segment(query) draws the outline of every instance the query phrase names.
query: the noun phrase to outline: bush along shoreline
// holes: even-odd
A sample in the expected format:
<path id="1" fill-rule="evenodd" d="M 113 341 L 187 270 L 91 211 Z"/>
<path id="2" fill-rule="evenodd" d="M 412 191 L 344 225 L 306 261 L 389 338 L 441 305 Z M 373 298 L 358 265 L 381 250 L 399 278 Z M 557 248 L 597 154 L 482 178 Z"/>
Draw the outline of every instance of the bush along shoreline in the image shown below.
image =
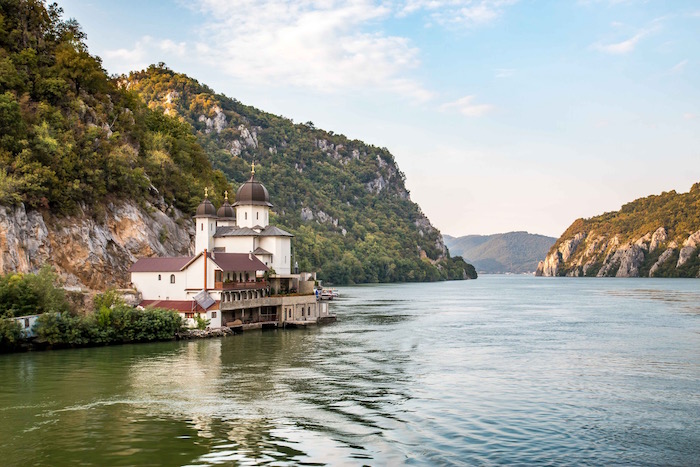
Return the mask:
<path id="1" fill-rule="evenodd" d="M 68 302 L 64 291 L 58 284 L 58 278 L 49 267 L 44 267 L 36 274 L 22 274 L 14 273 L 0 276 L 0 353 L 14 352 L 28 350 L 43 350 L 173 340 L 186 334 L 183 321 L 177 312 L 155 308 L 138 309 L 126 304 L 116 292 L 110 291 L 94 296 L 94 310 L 78 310 Z M 24 329 L 14 317 L 40 315 L 31 329 L 35 337 L 26 337 Z"/>

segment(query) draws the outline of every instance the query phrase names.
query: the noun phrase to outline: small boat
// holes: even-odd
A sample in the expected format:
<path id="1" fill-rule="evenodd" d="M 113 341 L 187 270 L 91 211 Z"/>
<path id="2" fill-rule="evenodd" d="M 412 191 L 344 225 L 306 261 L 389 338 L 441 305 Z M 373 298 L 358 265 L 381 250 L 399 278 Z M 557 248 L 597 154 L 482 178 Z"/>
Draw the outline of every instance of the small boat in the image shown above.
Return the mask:
<path id="1" fill-rule="evenodd" d="M 331 290 L 327 289 L 325 289 L 320 292 L 319 297 L 322 300 L 331 300 L 335 297 L 334 296 Z"/>

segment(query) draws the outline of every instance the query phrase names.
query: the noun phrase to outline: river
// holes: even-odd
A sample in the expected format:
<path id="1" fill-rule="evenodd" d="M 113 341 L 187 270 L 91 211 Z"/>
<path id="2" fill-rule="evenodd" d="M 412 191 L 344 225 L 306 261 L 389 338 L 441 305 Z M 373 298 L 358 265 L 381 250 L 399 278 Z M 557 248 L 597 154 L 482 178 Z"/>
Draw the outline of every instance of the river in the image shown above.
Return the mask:
<path id="1" fill-rule="evenodd" d="M 482 276 L 477 281 L 344 287 L 331 308 L 339 322 L 315 329 L 261 331 L 217 339 L 0 355 L 0 465 L 292 465 L 305 464 L 360 465 L 489 465 L 514 464 L 623 465 L 697 465 L 700 454 L 700 280 L 535 278 L 528 276 Z"/>

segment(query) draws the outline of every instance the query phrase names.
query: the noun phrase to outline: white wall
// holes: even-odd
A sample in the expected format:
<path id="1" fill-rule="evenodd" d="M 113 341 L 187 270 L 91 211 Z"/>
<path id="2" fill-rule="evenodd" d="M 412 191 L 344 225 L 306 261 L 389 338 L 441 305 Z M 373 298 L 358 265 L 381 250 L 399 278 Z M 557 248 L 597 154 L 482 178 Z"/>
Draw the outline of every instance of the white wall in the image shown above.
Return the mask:
<path id="1" fill-rule="evenodd" d="M 269 224 L 269 206 L 247 205 L 243 205 L 241 206 L 236 206 L 236 222 L 239 227 L 252 227 L 257 225 L 265 227 Z"/>
<path id="2" fill-rule="evenodd" d="M 202 255 L 195 260 L 185 271 L 186 277 L 186 287 L 189 289 L 193 289 L 200 292 L 204 287 L 204 256 Z M 211 258 L 207 258 L 207 288 L 214 288 L 215 284 L 215 269 L 220 269 Z"/>
<path id="3" fill-rule="evenodd" d="M 211 310 L 199 313 L 201 317 L 210 320 L 208 327 L 211 328 L 217 328 L 221 327 L 221 314 L 220 310 Z M 196 328 L 197 324 L 195 318 L 186 318 L 186 313 L 180 313 L 181 318 L 185 321 L 185 326 L 191 328 Z M 195 311 L 195 315 L 197 314 Z"/>
<path id="4" fill-rule="evenodd" d="M 216 218 L 201 217 L 203 218 L 195 218 L 195 225 L 196 230 L 195 241 L 195 254 L 202 252 L 205 248 L 209 251 L 213 249 L 214 240 L 213 236 L 216 230 Z"/>
<path id="5" fill-rule="evenodd" d="M 185 290 L 187 286 L 187 280 L 186 273 L 178 271 L 176 272 L 131 272 L 131 281 L 136 289 L 140 291 L 144 300 L 186 300 L 187 296 Z M 175 275 L 175 283 L 171 283 L 171 275 Z"/>
<path id="6" fill-rule="evenodd" d="M 268 236 L 259 238 L 259 246 L 273 254 L 271 263 L 267 266 L 274 269 L 277 274 L 290 274 L 292 266 L 291 261 L 291 241 L 290 237 L 282 236 Z"/>
<path id="7" fill-rule="evenodd" d="M 214 238 L 214 247 L 224 247 L 226 253 L 248 253 L 254 251 L 256 247 L 255 242 L 255 237 L 251 236 L 238 236 L 234 237 L 226 237 Z"/>

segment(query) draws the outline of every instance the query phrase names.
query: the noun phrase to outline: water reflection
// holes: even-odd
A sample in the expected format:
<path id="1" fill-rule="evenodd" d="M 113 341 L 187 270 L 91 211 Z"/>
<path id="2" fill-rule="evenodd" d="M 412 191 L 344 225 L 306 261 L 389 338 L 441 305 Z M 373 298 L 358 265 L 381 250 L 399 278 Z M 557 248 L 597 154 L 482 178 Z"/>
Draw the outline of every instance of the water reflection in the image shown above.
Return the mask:
<path id="1" fill-rule="evenodd" d="M 684 309 L 698 306 L 697 282 L 554 280 L 486 277 L 466 283 L 405 285 L 349 288 L 342 291 L 344 299 L 332 304 L 340 322 L 316 329 L 258 332 L 220 339 L 0 356 L 0 460 L 7 465 L 254 465 L 343 464 L 348 465 L 457 464 L 693 464 L 700 455 L 700 398 L 696 390 L 700 373 L 700 322 Z"/>
<path id="2" fill-rule="evenodd" d="M 411 357 L 405 352 L 368 346 L 363 337 L 317 330 L 295 332 L 273 331 L 214 340 L 187 342 L 176 352 L 136 359 L 129 370 L 132 411 L 140 417 L 184 419 L 200 439 L 210 439 L 211 452 L 199 458 L 198 462 L 208 463 L 253 461 L 257 463 L 278 462 L 282 459 L 296 462 L 343 457 L 370 459 L 377 453 L 366 453 L 366 439 L 377 436 L 403 422 L 396 406 L 411 398 L 401 384 L 409 379 L 404 366 Z"/>

